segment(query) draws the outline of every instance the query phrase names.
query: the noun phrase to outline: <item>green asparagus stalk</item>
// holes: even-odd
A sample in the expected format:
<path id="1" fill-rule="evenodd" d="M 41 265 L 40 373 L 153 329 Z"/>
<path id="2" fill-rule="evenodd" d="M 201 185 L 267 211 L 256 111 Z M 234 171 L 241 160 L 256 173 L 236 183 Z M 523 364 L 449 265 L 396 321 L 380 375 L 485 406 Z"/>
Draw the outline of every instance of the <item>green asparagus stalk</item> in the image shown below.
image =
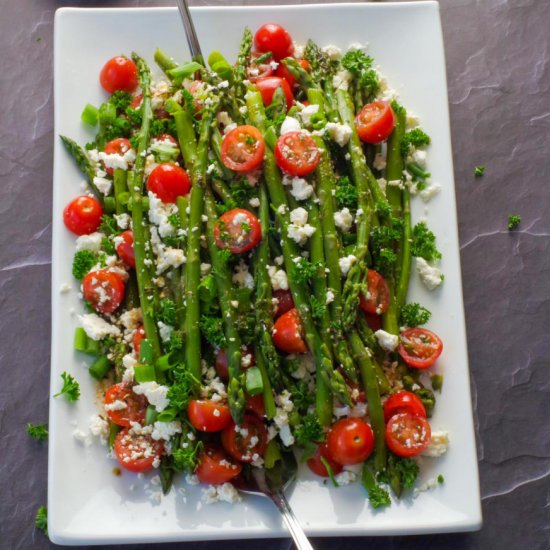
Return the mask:
<path id="1" fill-rule="evenodd" d="M 249 28 L 245 27 L 234 72 L 235 78 L 235 95 L 239 101 L 244 102 L 247 89 L 243 81 L 247 80 L 247 70 L 250 63 L 251 52 L 252 48 L 253 36 Z"/>

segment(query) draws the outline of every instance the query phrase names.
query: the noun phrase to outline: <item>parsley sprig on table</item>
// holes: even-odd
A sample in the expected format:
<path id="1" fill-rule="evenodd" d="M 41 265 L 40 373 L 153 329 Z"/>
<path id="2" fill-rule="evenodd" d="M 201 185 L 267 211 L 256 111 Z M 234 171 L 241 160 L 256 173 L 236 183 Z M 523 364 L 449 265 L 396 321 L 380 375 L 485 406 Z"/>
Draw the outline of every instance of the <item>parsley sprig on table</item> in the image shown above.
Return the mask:
<path id="1" fill-rule="evenodd" d="M 48 437 L 48 428 L 47 424 L 37 425 L 30 423 L 28 423 L 26 427 L 26 431 L 29 436 L 34 439 L 41 442 L 46 440 Z"/>

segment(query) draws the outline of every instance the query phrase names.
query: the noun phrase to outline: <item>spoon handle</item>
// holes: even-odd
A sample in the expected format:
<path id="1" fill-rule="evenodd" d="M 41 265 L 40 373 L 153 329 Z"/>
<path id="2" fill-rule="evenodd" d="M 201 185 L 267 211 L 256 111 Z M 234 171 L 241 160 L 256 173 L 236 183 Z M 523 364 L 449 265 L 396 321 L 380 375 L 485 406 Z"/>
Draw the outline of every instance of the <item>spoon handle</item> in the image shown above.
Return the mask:
<path id="1" fill-rule="evenodd" d="M 177 3 L 182 21 L 184 26 L 188 44 L 193 59 L 203 63 L 203 58 L 200 46 L 189 10 L 187 0 L 177 0 Z"/>
<path id="2" fill-rule="evenodd" d="M 291 535 L 298 550 L 313 550 L 312 546 L 295 516 L 287 500 L 282 491 L 274 491 L 270 496 L 282 515 L 284 521 Z"/>

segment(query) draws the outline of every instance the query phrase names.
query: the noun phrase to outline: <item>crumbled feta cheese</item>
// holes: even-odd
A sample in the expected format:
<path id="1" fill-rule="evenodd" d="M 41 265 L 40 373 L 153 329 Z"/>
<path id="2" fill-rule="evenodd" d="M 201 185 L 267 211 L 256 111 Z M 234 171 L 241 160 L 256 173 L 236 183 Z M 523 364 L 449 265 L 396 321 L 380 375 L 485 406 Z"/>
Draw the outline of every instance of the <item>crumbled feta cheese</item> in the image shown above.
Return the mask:
<path id="1" fill-rule="evenodd" d="M 128 330 L 134 330 L 138 328 L 141 324 L 142 319 L 141 308 L 133 308 L 124 312 L 119 318 L 119 322 Z"/>
<path id="2" fill-rule="evenodd" d="M 416 114 L 411 111 L 410 112 L 407 108 L 406 125 L 407 129 L 410 129 L 419 126 L 420 122 L 419 118 Z"/>
<path id="3" fill-rule="evenodd" d="M 377 99 L 388 102 L 395 100 L 397 100 L 399 96 L 397 92 L 392 88 L 390 86 L 387 79 L 379 73 L 379 90 L 378 94 Z"/>
<path id="4" fill-rule="evenodd" d="M 299 131 L 302 129 L 300 123 L 296 118 L 287 116 L 283 121 L 280 131 L 280 136 L 291 132 Z"/>
<path id="5" fill-rule="evenodd" d="M 239 263 L 235 268 L 232 278 L 233 282 L 238 284 L 240 288 L 254 288 L 254 280 L 252 276 L 249 272 L 247 264 L 241 259 Z"/>
<path id="6" fill-rule="evenodd" d="M 99 191 L 101 193 L 104 195 L 108 195 L 110 193 L 112 186 L 112 181 L 104 177 L 96 176 L 93 178 L 93 182 L 95 186 Z"/>
<path id="7" fill-rule="evenodd" d="M 125 230 L 129 228 L 131 224 L 131 218 L 128 214 L 124 213 L 120 214 L 114 214 L 114 217 L 116 221 L 119 228 Z"/>
<path id="8" fill-rule="evenodd" d="M 162 411 L 169 405 L 169 401 L 167 397 L 168 388 L 153 381 L 141 383 L 133 387 L 133 391 L 138 395 L 145 395 L 151 405 L 155 407 L 158 412 Z"/>
<path id="9" fill-rule="evenodd" d="M 127 354 L 123 356 L 122 361 L 123 366 L 127 369 L 133 369 L 137 363 L 137 359 L 131 354 Z"/>
<path id="10" fill-rule="evenodd" d="M 319 105 L 315 104 L 310 104 L 305 107 L 299 112 L 302 122 L 306 126 L 311 126 L 311 117 L 319 112 Z"/>
<path id="11" fill-rule="evenodd" d="M 290 193 L 296 200 L 301 201 L 308 199 L 312 195 L 314 190 L 313 186 L 308 183 L 305 179 L 298 177 L 291 177 L 285 175 L 283 178 L 283 185 L 290 185 L 291 187 Z"/>
<path id="12" fill-rule="evenodd" d="M 290 239 L 294 240 L 297 244 L 302 245 L 306 243 L 309 238 L 315 231 L 317 229 L 309 224 L 307 224 L 300 226 L 290 223 L 287 227 L 287 234 Z"/>
<path id="13" fill-rule="evenodd" d="M 226 111 L 219 111 L 217 115 L 217 122 L 223 126 L 227 126 L 233 123 L 233 121 L 229 115 Z"/>
<path id="14" fill-rule="evenodd" d="M 67 283 L 62 283 L 60 286 L 60 293 L 65 294 L 71 291 L 72 289 L 71 285 Z"/>
<path id="15" fill-rule="evenodd" d="M 436 183 L 429 183 L 419 194 L 423 201 L 427 203 L 428 202 L 441 191 L 442 188 L 440 184 Z"/>
<path id="16" fill-rule="evenodd" d="M 386 165 L 386 160 L 383 154 L 381 153 L 376 153 L 373 163 L 373 166 L 376 170 L 381 171 L 385 169 Z"/>
<path id="17" fill-rule="evenodd" d="M 153 430 L 151 436 L 155 441 L 161 440 L 169 441 L 171 437 L 177 433 L 181 433 L 182 429 L 180 421 L 175 420 L 175 421 L 166 422 L 156 421 L 153 426 Z"/>
<path id="18" fill-rule="evenodd" d="M 417 498 L 421 493 L 435 488 L 439 485 L 438 484 L 437 478 L 431 478 L 413 490 L 413 498 Z"/>
<path id="19" fill-rule="evenodd" d="M 76 441 L 81 444 L 85 446 L 90 446 L 92 442 L 89 436 L 89 434 L 81 430 L 77 429 L 72 432 L 73 437 Z"/>
<path id="20" fill-rule="evenodd" d="M 377 181 L 378 185 L 383 193 L 385 194 L 386 190 L 387 182 L 387 180 L 383 178 L 378 178 Z"/>
<path id="21" fill-rule="evenodd" d="M 105 419 L 100 416 L 96 414 L 91 416 L 89 422 L 89 430 L 92 436 L 99 437 L 102 443 L 106 443 L 108 439 L 109 435 L 109 423 Z"/>
<path id="22" fill-rule="evenodd" d="M 88 250 L 92 252 L 97 253 L 100 251 L 102 240 L 105 235 L 99 232 L 94 232 L 94 233 L 79 236 L 76 241 L 76 251 L 84 250 Z"/>
<path id="23" fill-rule="evenodd" d="M 449 443 L 449 435 L 447 431 L 431 431 L 431 441 L 428 447 L 422 454 L 422 456 L 434 457 L 438 457 L 446 453 L 448 449 Z"/>
<path id="24" fill-rule="evenodd" d="M 282 204 L 278 207 L 277 211 L 280 215 L 284 215 L 286 213 L 288 209 L 286 205 L 287 204 Z"/>
<path id="25" fill-rule="evenodd" d="M 278 269 L 274 266 L 267 266 L 268 273 L 270 277 L 271 283 L 273 290 L 288 290 L 289 287 L 287 274 L 284 270 Z"/>
<path id="26" fill-rule="evenodd" d="M 253 207 L 258 207 L 260 206 L 260 202 L 259 198 L 255 197 L 254 197 L 249 200 L 249 205 Z"/>
<path id="27" fill-rule="evenodd" d="M 322 48 L 322 52 L 326 54 L 331 60 L 336 60 L 340 59 L 341 55 L 342 52 L 340 48 L 334 45 L 330 44 Z"/>
<path id="28" fill-rule="evenodd" d="M 308 213 L 303 207 L 298 207 L 290 212 L 290 219 L 291 223 L 298 225 L 305 225 L 308 220 Z"/>
<path id="29" fill-rule="evenodd" d="M 127 403 L 124 401 L 120 400 L 116 400 L 111 403 L 105 403 L 104 407 L 106 411 L 115 411 L 122 410 L 127 408 Z"/>
<path id="30" fill-rule="evenodd" d="M 176 229 L 169 221 L 169 216 L 178 212 L 177 207 L 174 203 L 164 203 L 154 192 L 148 191 L 149 203 L 149 208 L 148 215 L 150 222 L 158 226 L 158 232 L 161 237 L 171 236 L 175 233 Z"/>
<path id="31" fill-rule="evenodd" d="M 163 321 L 159 321 L 158 320 L 157 325 L 159 329 L 159 335 L 163 343 L 164 342 L 168 342 L 170 339 L 173 331 L 173 327 L 162 322 Z"/>
<path id="32" fill-rule="evenodd" d="M 343 471 L 336 475 L 335 479 L 338 484 L 338 485 L 343 486 L 350 484 L 356 481 L 357 477 L 357 475 L 353 472 L 347 470 L 343 470 Z"/>
<path id="33" fill-rule="evenodd" d="M 198 477 L 194 474 L 191 474 L 187 473 L 185 476 L 185 480 L 188 485 L 193 485 L 191 486 L 198 485 L 199 483 Z"/>
<path id="34" fill-rule="evenodd" d="M 424 285 L 430 290 L 434 289 L 441 284 L 443 280 L 443 276 L 441 270 L 435 267 L 430 265 L 426 260 L 420 257 L 416 257 L 416 268 Z"/>
<path id="35" fill-rule="evenodd" d="M 151 242 L 153 246 L 153 249 L 157 257 L 156 266 L 156 274 L 159 275 L 171 267 L 176 268 L 186 261 L 186 258 L 183 252 L 183 250 L 165 246 L 160 239 L 156 227 L 151 226 Z"/>
<path id="36" fill-rule="evenodd" d="M 347 70 L 343 70 L 336 73 L 333 77 L 332 83 L 334 88 L 337 89 L 348 90 L 350 79 L 351 81 L 351 74 Z"/>
<path id="37" fill-rule="evenodd" d="M 99 159 L 103 162 L 105 167 L 113 170 L 118 169 L 128 170 L 129 166 L 135 161 L 136 157 L 135 151 L 133 149 L 129 149 L 121 154 L 115 153 L 111 154 L 103 152 L 99 152 L 98 155 Z"/>
<path id="38" fill-rule="evenodd" d="M 79 318 L 82 324 L 82 326 L 88 337 L 94 340 L 101 340 L 108 336 L 113 336 L 115 337 L 120 336 L 121 333 L 119 328 L 109 323 L 95 313 L 91 313 L 80 316 Z"/>
<path id="39" fill-rule="evenodd" d="M 343 231 L 344 233 L 349 231 L 353 224 L 354 219 L 353 216 L 347 207 L 346 207 L 341 210 L 334 213 L 334 221 L 337 227 Z"/>
<path id="40" fill-rule="evenodd" d="M 284 446 L 289 447 L 294 444 L 295 439 L 291 432 L 290 428 L 288 424 L 279 427 L 279 436 Z"/>
<path id="41" fill-rule="evenodd" d="M 349 271 L 352 266 L 357 260 L 356 256 L 352 255 L 348 255 L 339 259 L 339 264 L 342 275 L 345 276 L 347 275 Z"/>
<path id="42" fill-rule="evenodd" d="M 326 293 L 326 304 L 329 304 L 333 302 L 335 298 L 335 295 L 333 291 L 329 289 Z"/>
<path id="43" fill-rule="evenodd" d="M 389 351 L 393 351 L 397 348 L 399 341 L 399 336 L 391 334 L 379 328 L 375 333 L 378 343 L 383 350 Z"/>
<path id="44" fill-rule="evenodd" d="M 345 146 L 349 141 L 352 134 L 352 130 L 349 125 L 337 123 L 328 122 L 325 127 L 328 134 L 330 138 L 334 141 L 341 147 Z"/>
<path id="45" fill-rule="evenodd" d="M 231 503 L 241 502 L 242 498 L 238 492 L 230 482 L 226 482 L 220 485 L 212 485 L 204 489 L 202 493 L 202 501 L 206 504 L 212 504 L 221 501 Z"/>

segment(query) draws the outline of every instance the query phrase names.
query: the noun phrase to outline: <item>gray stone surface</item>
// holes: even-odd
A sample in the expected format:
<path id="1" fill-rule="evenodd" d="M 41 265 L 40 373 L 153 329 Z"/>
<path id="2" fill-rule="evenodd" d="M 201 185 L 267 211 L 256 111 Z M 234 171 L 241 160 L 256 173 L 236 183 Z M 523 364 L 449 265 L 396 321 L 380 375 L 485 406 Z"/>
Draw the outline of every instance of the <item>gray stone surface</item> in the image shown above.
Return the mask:
<path id="1" fill-rule="evenodd" d="M 550 7 L 548 0 L 441 0 L 447 59 L 464 288 L 484 519 L 483 530 L 470 534 L 370 539 L 314 540 L 317 549 L 369 548 L 373 550 L 406 549 L 548 549 L 549 426 L 550 266 L 549 242 L 550 230 Z M 51 0 L 1 0 L 0 5 L 0 49 L 3 53 L 0 76 L 1 117 L 0 128 L 0 235 L 1 370 L 0 397 L 0 549 L 53 548 L 33 524 L 35 509 L 46 500 L 47 449 L 25 436 L 25 423 L 47 421 L 47 391 L 49 376 L 51 201 L 53 133 L 52 55 L 54 10 L 68 3 Z M 289 540 L 167 545 L 162 547 L 257 549 L 261 548 L 290 549 Z M 84 6 L 157 6 L 167 2 L 126 0 L 106 2 L 72 2 Z M 506 228 L 508 213 L 520 213 L 524 219 L 519 230 L 510 234 Z M 487 175 L 475 180 L 472 167 L 485 163 Z M 242 0 L 245 5 L 271 3 Z"/>

